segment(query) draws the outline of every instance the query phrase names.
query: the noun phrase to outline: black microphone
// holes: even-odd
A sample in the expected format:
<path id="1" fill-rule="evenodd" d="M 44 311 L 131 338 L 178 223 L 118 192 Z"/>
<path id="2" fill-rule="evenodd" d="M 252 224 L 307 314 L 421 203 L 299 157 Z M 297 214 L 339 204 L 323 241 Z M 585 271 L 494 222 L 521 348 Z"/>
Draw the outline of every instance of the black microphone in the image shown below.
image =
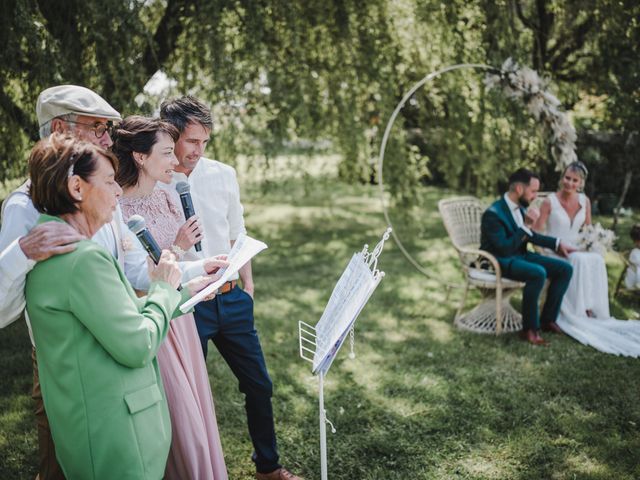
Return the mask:
<path id="1" fill-rule="evenodd" d="M 186 220 L 195 215 L 195 211 L 190 193 L 190 185 L 186 182 L 182 181 L 177 183 L 175 187 L 180 197 L 181 202 L 184 214 Z M 195 249 L 198 253 L 202 250 L 201 243 L 199 240 L 195 245 Z"/>
<path id="2" fill-rule="evenodd" d="M 160 248 L 150 232 L 146 226 L 145 219 L 139 215 L 132 215 L 129 219 L 127 223 L 128 228 L 135 234 L 156 265 L 158 264 L 162 253 Z"/>

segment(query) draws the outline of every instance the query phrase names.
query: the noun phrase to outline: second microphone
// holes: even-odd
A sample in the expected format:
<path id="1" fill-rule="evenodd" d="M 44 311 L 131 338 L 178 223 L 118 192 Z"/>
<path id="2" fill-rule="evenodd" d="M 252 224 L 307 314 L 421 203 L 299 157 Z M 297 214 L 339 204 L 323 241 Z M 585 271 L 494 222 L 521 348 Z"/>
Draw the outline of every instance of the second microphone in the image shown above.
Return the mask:
<path id="1" fill-rule="evenodd" d="M 184 214 L 185 220 L 187 220 L 195 215 L 195 211 L 190 193 L 190 187 L 187 182 L 181 181 L 176 184 L 175 188 L 179 195 Z M 196 251 L 199 252 L 202 250 L 201 242 L 199 240 L 194 246 Z"/>

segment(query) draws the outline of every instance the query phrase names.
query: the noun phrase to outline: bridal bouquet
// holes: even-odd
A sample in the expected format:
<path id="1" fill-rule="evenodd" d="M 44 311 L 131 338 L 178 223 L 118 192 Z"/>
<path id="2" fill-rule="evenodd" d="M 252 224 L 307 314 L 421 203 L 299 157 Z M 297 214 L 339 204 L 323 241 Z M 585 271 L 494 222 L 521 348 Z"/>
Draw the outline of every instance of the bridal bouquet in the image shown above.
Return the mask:
<path id="1" fill-rule="evenodd" d="M 598 224 L 585 225 L 581 228 L 577 246 L 585 251 L 589 251 L 598 253 L 604 256 L 607 250 L 611 250 L 616 237 L 613 231 L 603 228 L 599 222 Z"/>

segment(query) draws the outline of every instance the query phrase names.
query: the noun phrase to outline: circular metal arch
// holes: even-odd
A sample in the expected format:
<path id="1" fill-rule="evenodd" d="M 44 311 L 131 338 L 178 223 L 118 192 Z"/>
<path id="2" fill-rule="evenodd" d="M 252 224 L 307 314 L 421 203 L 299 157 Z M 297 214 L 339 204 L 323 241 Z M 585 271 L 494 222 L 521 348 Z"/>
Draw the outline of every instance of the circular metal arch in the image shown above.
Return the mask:
<path id="1" fill-rule="evenodd" d="M 471 69 L 500 72 L 498 68 L 483 64 L 456 64 L 436 71 L 429 74 L 415 84 L 403 97 L 394 110 L 388 122 L 382 139 L 378 161 L 378 185 L 383 208 L 384 217 L 388 225 L 392 229 L 391 233 L 394 240 L 404 255 L 416 269 L 429 278 L 435 278 L 425 269 L 411 256 L 402 243 L 399 238 L 396 230 L 392 224 L 385 199 L 385 194 L 383 176 L 383 170 L 384 156 L 389 136 L 392 128 L 397 117 L 401 110 L 416 91 L 432 80 L 445 73 L 457 70 L 466 69 Z M 457 287 L 460 285 L 448 285 Z"/>

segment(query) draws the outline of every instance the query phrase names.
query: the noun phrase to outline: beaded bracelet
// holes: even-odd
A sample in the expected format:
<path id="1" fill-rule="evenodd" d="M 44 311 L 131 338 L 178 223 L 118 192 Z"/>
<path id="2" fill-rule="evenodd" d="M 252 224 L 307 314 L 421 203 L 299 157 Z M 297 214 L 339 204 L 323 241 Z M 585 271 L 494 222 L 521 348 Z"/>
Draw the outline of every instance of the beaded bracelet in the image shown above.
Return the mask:
<path id="1" fill-rule="evenodd" d="M 171 246 L 171 251 L 175 254 L 177 258 L 182 258 L 182 257 L 185 253 L 185 252 L 182 248 L 175 244 Z"/>

